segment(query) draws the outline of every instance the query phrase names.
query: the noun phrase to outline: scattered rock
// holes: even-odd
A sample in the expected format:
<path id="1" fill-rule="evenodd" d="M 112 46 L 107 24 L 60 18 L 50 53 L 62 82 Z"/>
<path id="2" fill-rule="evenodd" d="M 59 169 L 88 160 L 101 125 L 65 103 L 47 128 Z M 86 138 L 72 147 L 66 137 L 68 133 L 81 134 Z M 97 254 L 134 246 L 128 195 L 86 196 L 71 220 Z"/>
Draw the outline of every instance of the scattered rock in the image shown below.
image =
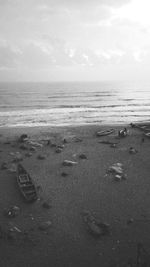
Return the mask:
<path id="1" fill-rule="evenodd" d="M 80 154 L 79 157 L 81 159 L 87 159 L 87 156 L 84 154 Z"/>
<path id="2" fill-rule="evenodd" d="M 63 149 L 65 147 L 62 143 L 61 145 L 56 146 L 61 149 Z"/>
<path id="3" fill-rule="evenodd" d="M 43 147 L 43 144 L 40 143 L 35 141 L 30 140 L 29 139 L 27 143 L 31 146 L 38 147 Z"/>
<path id="4" fill-rule="evenodd" d="M 27 145 L 23 144 L 22 145 L 21 144 L 19 148 L 23 150 L 28 150 L 28 149 Z"/>
<path id="5" fill-rule="evenodd" d="M 11 164 L 11 165 L 8 170 L 12 173 L 16 173 L 17 172 L 17 168 L 16 164 Z"/>
<path id="6" fill-rule="evenodd" d="M 62 171 L 61 176 L 65 177 L 69 175 L 67 174 L 69 173 L 63 172 Z"/>
<path id="7" fill-rule="evenodd" d="M 1 165 L 1 170 L 9 169 L 8 168 L 8 166 L 7 162 L 3 162 Z"/>
<path id="8" fill-rule="evenodd" d="M 63 166 L 70 166 L 77 165 L 79 163 L 72 161 L 68 160 L 64 160 L 63 162 Z"/>
<path id="9" fill-rule="evenodd" d="M 138 152 L 135 148 L 131 147 L 130 146 L 129 153 L 132 154 L 136 154 Z"/>
<path id="10" fill-rule="evenodd" d="M 57 147 L 56 143 L 51 143 L 51 147 Z"/>
<path id="11" fill-rule="evenodd" d="M 27 157 L 31 157 L 32 155 L 32 153 L 30 152 L 28 152 L 24 155 Z"/>
<path id="12" fill-rule="evenodd" d="M 62 152 L 62 148 L 56 147 L 58 148 L 54 151 L 57 153 L 61 153 Z"/>
<path id="13" fill-rule="evenodd" d="M 23 160 L 23 157 L 21 153 L 19 152 L 14 152 L 16 153 L 12 153 L 10 154 L 14 157 L 13 162 L 19 162 Z"/>
<path id="14" fill-rule="evenodd" d="M 36 157 L 40 160 L 44 160 L 46 158 L 45 155 L 39 155 Z"/>
<path id="15" fill-rule="evenodd" d="M 12 218 L 13 218 L 19 215 L 20 213 L 20 208 L 17 206 L 13 206 L 11 207 L 7 210 L 4 210 L 4 213 L 7 217 Z"/>
<path id="16" fill-rule="evenodd" d="M 109 166 L 108 172 L 115 173 L 116 174 L 120 174 L 120 176 L 123 172 L 122 164 L 120 163 L 115 163 L 117 164 L 113 164 L 110 168 Z"/>
<path id="17" fill-rule="evenodd" d="M 133 217 L 132 219 L 131 217 L 128 221 L 127 219 L 127 223 L 128 225 L 133 223 L 134 221 Z"/>
<path id="18" fill-rule="evenodd" d="M 28 135 L 26 134 L 22 134 L 19 138 L 19 142 L 24 142 L 28 139 Z"/>
<path id="19" fill-rule="evenodd" d="M 9 141 L 5 141 L 4 144 L 7 144 L 5 145 L 10 144 L 12 143 Z"/>
<path id="20" fill-rule="evenodd" d="M 36 148 L 33 146 L 32 146 L 28 149 L 31 151 L 36 151 Z"/>
<path id="21" fill-rule="evenodd" d="M 110 146 L 110 147 L 115 148 L 118 146 L 114 143 L 113 142 Z"/>
<path id="22" fill-rule="evenodd" d="M 39 225 L 38 229 L 39 227 L 39 230 L 44 231 L 48 229 L 52 226 L 52 222 L 50 221 L 45 221 L 47 222 L 43 222 Z"/>
<path id="23" fill-rule="evenodd" d="M 51 207 L 51 206 L 48 202 L 44 201 L 46 202 L 43 202 L 42 207 L 46 209 L 50 209 Z"/>
<path id="24" fill-rule="evenodd" d="M 110 234 L 110 226 L 108 224 L 101 222 L 94 217 L 90 212 L 84 212 L 83 217 L 85 224 L 86 222 L 87 229 L 93 236 L 98 237 L 105 236 Z"/>
<path id="25" fill-rule="evenodd" d="M 116 176 L 114 177 L 116 181 L 121 181 L 122 177 L 121 175 L 117 174 L 118 175 L 114 175 Z"/>
<path id="26" fill-rule="evenodd" d="M 113 164 L 110 168 L 109 166 L 108 173 L 112 173 L 114 176 L 114 180 L 117 181 L 125 180 L 127 179 L 127 175 L 125 173 L 124 175 L 123 164 L 121 163 L 117 163 Z"/>

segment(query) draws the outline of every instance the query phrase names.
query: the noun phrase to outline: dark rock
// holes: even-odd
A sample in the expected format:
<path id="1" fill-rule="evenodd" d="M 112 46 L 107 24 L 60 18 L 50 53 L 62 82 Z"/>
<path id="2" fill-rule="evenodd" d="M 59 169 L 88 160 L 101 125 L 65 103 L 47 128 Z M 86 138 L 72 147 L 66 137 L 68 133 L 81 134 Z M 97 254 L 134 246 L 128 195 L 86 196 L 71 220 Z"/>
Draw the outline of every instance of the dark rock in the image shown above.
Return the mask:
<path id="1" fill-rule="evenodd" d="M 30 152 L 28 152 L 24 155 L 27 157 L 31 157 L 32 155 L 32 153 Z"/>
<path id="2" fill-rule="evenodd" d="M 36 148 L 32 146 L 28 149 L 31 151 L 36 151 Z"/>
<path id="3" fill-rule="evenodd" d="M 55 151 L 57 153 L 61 153 L 62 151 L 62 149 L 58 147 Z"/>
<path id="4" fill-rule="evenodd" d="M 8 166 L 6 162 L 3 162 L 1 165 L 1 170 L 9 169 L 8 168 Z"/>
<path id="5" fill-rule="evenodd" d="M 5 217 L 6 216 L 10 218 L 13 218 L 19 215 L 20 213 L 20 208 L 17 206 L 13 206 L 11 207 L 7 210 L 4 210 Z"/>
<path id="6" fill-rule="evenodd" d="M 51 221 L 48 221 L 41 223 L 38 228 L 40 229 L 38 230 L 44 231 L 48 229 L 52 226 L 52 222 Z"/>
<path id="7" fill-rule="evenodd" d="M 94 217 L 90 212 L 86 212 L 83 214 L 84 222 L 86 223 L 87 229 L 93 236 L 98 237 L 105 236 L 110 234 L 110 226 L 108 224 L 101 222 Z"/>
<path id="8" fill-rule="evenodd" d="M 61 176 L 65 177 L 69 175 L 67 174 L 69 173 L 63 172 L 62 171 Z"/>
<path id="9" fill-rule="evenodd" d="M 23 150 L 28 150 L 28 147 L 24 144 L 22 144 L 22 146 L 21 144 L 19 148 Z"/>
<path id="10" fill-rule="evenodd" d="M 79 157 L 81 159 L 87 159 L 87 156 L 84 154 L 80 154 Z"/>
<path id="11" fill-rule="evenodd" d="M 40 160 L 44 160 L 46 157 L 43 155 L 39 155 L 36 157 Z"/>
<path id="12" fill-rule="evenodd" d="M 64 160 L 63 162 L 63 166 L 70 166 L 77 165 L 79 163 L 72 161 L 68 160 Z"/>
<path id="13" fill-rule="evenodd" d="M 47 202 L 43 202 L 42 207 L 46 209 L 50 209 L 51 207 L 51 205 Z"/>
<path id="14" fill-rule="evenodd" d="M 26 134 L 22 134 L 19 138 L 19 142 L 24 142 L 28 137 L 28 135 Z"/>

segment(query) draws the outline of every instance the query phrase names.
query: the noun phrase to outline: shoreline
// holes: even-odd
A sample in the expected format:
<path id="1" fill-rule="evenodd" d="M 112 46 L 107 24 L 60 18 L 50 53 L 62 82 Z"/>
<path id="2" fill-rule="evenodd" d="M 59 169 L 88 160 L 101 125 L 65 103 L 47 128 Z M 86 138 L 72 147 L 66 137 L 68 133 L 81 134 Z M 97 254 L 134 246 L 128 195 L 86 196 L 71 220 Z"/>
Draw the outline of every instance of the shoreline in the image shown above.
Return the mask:
<path id="1" fill-rule="evenodd" d="M 9 267 L 38 267 L 42 266 L 47 267 L 74 267 L 78 266 L 95 267 L 112 267 L 115 261 L 115 267 L 126 267 L 129 259 L 133 262 L 132 266 L 136 267 L 137 249 L 138 242 L 142 244 L 145 250 L 149 252 L 150 242 L 149 238 L 150 230 L 149 222 L 150 218 L 149 205 L 150 201 L 149 160 L 150 148 L 149 144 L 150 140 L 146 138 L 142 143 L 142 132 L 127 125 L 102 125 L 73 126 L 75 127 L 43 127 L 2 129 L 0 139 L 0 165 L 5 162 L 11 165 L 15 153 L 19 152 L 23 158 L 22 164 L 30 174 L 39 190 L 39 200 L 30 205 L 24 202 L 16 184 L 16 173 L 0 169 L 0 210 L 1 230 L 7 230 L 14 227 L 20 229 L 21 233 L 14 233 L 14 237 L 10 240 L 0 238 L 1 251 L 0 266 Z M 99 220 L 108 224 L 110 228 L 110 235 L 97 238 L 93 237 L 87 230 L 87 226 L 83 219 L 83 214 L 86 210 Z M 18 139 L 21 134 L 27 134 L 31 140 L 41 143 L 42 147 L 36 147 L 34 151 L 26 150 L 22 150 Z M 108 173 L 108 169 L 115 163 L 122 163 L 126 180 L 114 181 L 114 175 Z M 20 214 L 14 218 L 9 218 L 4 215 L 3 211 L 14 205 L 20 207 Z M 109 136 L 97 137 L 95 132 L 113 127 L 116 131 Z M 118 130 L 125 127 L 129 130 L 129 136 L 118 139 Z M 48 221 L 52 223 L 50 228 L 44 231 L 39 230 L 39 224 Z M 78 163 L 73 166 L 63 166 L 63 160 L 70 160 Z M 130 146 L 136 149 L 137 153 L 130 154 Z M 49 203 L 49 208 L 43 208 L 43 202 Z M 58 146 L 62 146 L 60 153 L 56 152 Z M 38 159 L 38 155 L 44 155 L 43 160 Z M 26 157 L 27 152 L 31 152 L 31 157 Z M 49 145 L 44 140 L 52 140 Z M 110 143 L 100 143 L 101 139 Z M 118 145 L 111 146 L 111 142 Z M 63 143 L 64 137 L 67 142 Z M 63 177 L 62 173 L 68 174 Z"/>

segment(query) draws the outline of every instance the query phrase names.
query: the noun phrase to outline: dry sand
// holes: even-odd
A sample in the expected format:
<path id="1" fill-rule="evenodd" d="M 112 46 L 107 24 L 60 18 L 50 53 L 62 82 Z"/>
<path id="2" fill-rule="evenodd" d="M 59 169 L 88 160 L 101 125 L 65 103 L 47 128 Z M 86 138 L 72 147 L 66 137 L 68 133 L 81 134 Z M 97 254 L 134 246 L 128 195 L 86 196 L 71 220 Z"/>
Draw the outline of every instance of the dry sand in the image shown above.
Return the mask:
<path id="1" fill-rule="evenodd" d="M 150 140 L 145 138 L 145 142 L 141 142 L 142 134 L 139 130 L 128 127 L 130 133 L 126 138 L 117 139 L 118 130 L 123 126 L 112 127 L 115 129 L 115 133 L 106 137 L 97 137 L 95 133 L 101 129 L 110 128 L 112 126 L 81 126 L 83 127 L 37 128 L 23 128 L 1 129 L 0 134 L 0 166 L 4 161 L 11 164 L 12 158 L 11 152 L 20 151 L 23 156 L 22 164 L 31 175 L 39 189 L 39 199 L 35 202 L 31 204 L 25 203 L 18 189 L 16 179 L 16 174 L 6 170 L 0 170 L 0 224 L 3 232 L 15 226 L 23 232 L 15 235 L 13 239 L 8 239 L 1 236 L 0 241 L 0 267 L 73 267 L 80 266 L 93 267 L 104 267 L 141 266 L 136 264 L 137 256 L 137 245 L 140 241 L 146 251 L 150 253 L 150 166 L 149 162 L 150 148 Z M 111 235 L 98 238 L 93 237 L 87 230 L 82 214 L 85 210 L 89 211 L 101 221 L 110 224 Z M 18 138 L 22 133 L 27 133 L 30 138 L 43 143 L 43 147 L 36 148 L 31 157 L 25 157 L 26 151 L 19 149 Z M 107 173 L 108 168 L 113 164 L 118 162 L 123 164 L 124 172 L 127 176 L 127 180 L 122 180 L 118 182 L 114 180 L 113 175 Z M 20 214 L 14 218 L 6 218 L 3 211 L 13 205 L 20 207 Z M 40 141 L 49 139 L 54 143 L 58 145 L 62 144 L 64 137 L 67 141 L 61 153 L 56 153 L 56 148 L 49 145 L 47 145 L 47 141 Z M 41 231 L 38 229 L 40 222 L 51 221 L 53 225 L 46 231 Z M 79 164 L 69 167 L 62 166 L 63 160 L 74 160 Z M 109 140 L 119 142 L 116 147 L 99 143 L 100 140 Z M 51 206 L 49 210 L 42 207 L 43 201 L 48 201 Z M 135 154 L 129 154 L 129 147 L 134 147 L 138 152 Z M 45 155 L 46 159 L 42 160 L 36 159 L 39 154 Z M 80 159 L 79 155 L 84 153 L 88 159 Z M 61 172 L 66 172 L 69 176 L 63 177 Z M 127 265 L 128 261 L 133 261 L 132 265 Z M 150 266 L 150 261 L 146 266 Z M 27 236 L 25 238 L 24 230 Z"/>

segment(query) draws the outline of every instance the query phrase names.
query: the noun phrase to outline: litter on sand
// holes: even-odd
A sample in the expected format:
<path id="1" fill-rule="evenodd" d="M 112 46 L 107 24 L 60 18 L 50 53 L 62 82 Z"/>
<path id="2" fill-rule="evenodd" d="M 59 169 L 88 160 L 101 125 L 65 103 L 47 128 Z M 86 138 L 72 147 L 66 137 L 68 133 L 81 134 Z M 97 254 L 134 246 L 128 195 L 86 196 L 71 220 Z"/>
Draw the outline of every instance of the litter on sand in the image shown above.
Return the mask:
<path id="1" fill-rule="evenodd" d="M 110 228 L 109 224 L 104 223 L 98 220 L 88 211 L 87 211 L 83 213 L 83 219 L 86 225 L 88 232 L 94 236 L 95 237 L 99 237 L 106 236 L 110 234 Z"/>
<path id="2" fill-rule="evenodd" d="M 64 160 L 63 162 L 63 166 L 70 166 L 77 165 L 79 163 L 72 161 L 68 160 Z"/>

